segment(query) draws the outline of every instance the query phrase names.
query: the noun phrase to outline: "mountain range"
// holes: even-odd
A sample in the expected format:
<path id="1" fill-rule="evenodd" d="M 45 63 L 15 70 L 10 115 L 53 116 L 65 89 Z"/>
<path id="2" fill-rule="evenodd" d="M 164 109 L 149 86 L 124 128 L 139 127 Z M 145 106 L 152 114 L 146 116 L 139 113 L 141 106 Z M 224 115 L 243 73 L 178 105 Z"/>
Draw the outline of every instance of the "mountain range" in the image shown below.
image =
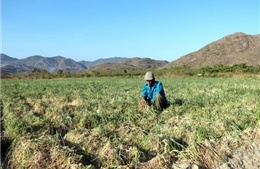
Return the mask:
<path id="1" fill-rule="evenodd" d="M 229 65 L 244 63 L 250 66 L 255 66 L 260 65 L 260 34 L 256 35 L 249 35 L 239 32 L 224 37 L 209 44 L 194 52 L 190 53 L 170 62 L 162 60 L 156 60 L 148 58 L 138 58 L 114 57 L 92 61 L 81 61 L 77 62 L 72 59 L 63 57 L 62 56 L 46 57 L 37 55 L 28 57 L 23 59 L 18 59 L 1 53 L 1 73 L 11 74 L 26 73 L 31 72 L 35 68 L 44 69 L 51 73 L 55 73 L 59 70 L 70 72 L 76 72 L 92 70 L 126 70 L 147 69 L 151 68 L 155 69 L 177 67 L 188 67 L 197 68 L 209 66 L 213 66 L 218 64 Z"/>

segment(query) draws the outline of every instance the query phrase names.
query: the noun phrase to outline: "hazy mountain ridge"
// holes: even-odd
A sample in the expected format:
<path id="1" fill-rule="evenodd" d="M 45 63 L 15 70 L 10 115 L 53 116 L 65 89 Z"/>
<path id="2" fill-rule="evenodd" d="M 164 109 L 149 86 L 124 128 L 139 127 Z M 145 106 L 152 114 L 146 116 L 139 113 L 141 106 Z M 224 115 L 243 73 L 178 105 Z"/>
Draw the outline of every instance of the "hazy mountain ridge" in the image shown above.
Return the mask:
<path id="1" fill-rule="evenodd" d="M 22 59 L 18 59 L 13 57 L 11 57 L 5 54 L 1 54 L 1 72 L 10 73 L 27 73 L 32 71 L 32 69 L 36 68 L 48 70 L 46 71 L 53 73 L 59 70 L 62 70 L 72 72 L 84 71 L 93 66 L 95 66 L 106 62 L 110 63 L 114 63 L 118 62 L 129 59 L 125 57 L 115 57 L 98 59 L 94 61 L 81 61 L 77 62 L 69 58 L 65 58 L 61 56 L 47 57 L 42 56 L 38 55 L 30 56 Z"/>
<path id="2" fill-rule="evenodd" d="M 135 66 L 127 64 L 113 63 L 108 62 L 104 62 L 104 63 L 99 64 L 95 66 L 89 68 L 87 71 L 98 70 L 103 70 L 101 71 L 110 70 L 136 70 L 137 68 Z"/>
<path id="3" fill-rule="evenodd" d="M 37 55 L 28 57 L 23 59 L 17 59 L 4 55 L 7 57 L 3 58 L 2 57 L 3 54 L 1 54 L 1 63 L 3 60 L 6 64 L 5 65 L 1 67 L 1 72 L 10 73 L 26 73 L 31 72 L 32 69 L 36 68 L 40 69 L 44 69 L 51 73 L 53 73 L 59 70 L 62 70 L 72 72 L 76 72 L 86 70 L 86 66 L 75 61 L 71 59 L 62 57 L 61 56 L 49 57 L 45 57 Z M 7 60 L 12 60 L 9 62 L 5 61 Z M 16 68 L 20 70 L 19 71 L 14 69 Z"/>
<path id="4" fill-rule="evenodd" d="M 120 62 L 122 64 L 130 64 L 135 66 L 141 69 L 147 69 L 152 68 L 156 69 L 165 65 L 169 63 L 168 61 L 158 60 L 156 60 L 148 58 L 140 58 L 136 57 L 134 58 L 133 58 Z"/>
<path id="5" fill-rule="evenodd" d="M 125 57 L 112 57 L 110 58 L 104 58 L 93 61 L 80 61 L 78 62 L 84 65 L 88 68 L 94 66 L 104 63 L 115 63 L 125 60 L 129 59 Z"/>
<path id="6" fill-rule="evenodd" d="M 1 54 L 1 63 L 0 61 L 1 64 L 0 65 L 1 67 L 11 62 L 15 61 L 19 60 L 18 59 L 10 57 L 10 56 L 3 54 Z"/>
<path id="7" fill-rule="evenodd" d="M 129 59 L 130 58 L 122 57 L 110 57 L 112 58 L 108 58 L 100 59 L 96 60 L 91 63 L 91 66 L 93 66 L 106 62 L 112 63 L 116 63 L 121 61 Z"/>
<path id="8" fill-rule="evenodd" d="M 160 60 L 156 60 L 148 58 L 142 58 L 134 57 L 136 58 L 115 57 L 100 59 L 93 61 L 81 61 L 77 62 L 69 58 L 65 58 L 61 56 L 45 57 L 38 55 L 32 56 L 22 59 L 13 58 L 5 54 L 1 54 L 1 72 L 10 74 L 15 73 L 26 73 L 30 72 L 35 68 L 44 69 L 52 73 L 62 70 L 70 72 L 76 72 L 90 70 L 126 70 L 147 69 L 151 68 L 156 69 L 160 68 L 183 67 L 190 67 L 197 68 L 209 66 L 213 66 L 218 64 L 227 65 L 231 65 L 244 63 L 250 66 L 255 66 L 260 65 L 260 34 L 256 35 L 249 35 L 239 32 L 224 37 L 209 44 L 196 51 L 181 57 L 178 59 L 171 62 Z"/>
<path id="9" fill-rule="evenodd" d="M 163 61 L 153 60 L 149 58 L 135 58 L 115 57 L 100 59 L 93 61 L 83 61 L 77 62 L 71 59 L 59 56 L 51 57 L 45 57 L 37 55 L 28 57 L 23 59 L 19 59 L 13 58 L 4 54 L 1 54 L 1 58 L 6 64 L 1 67 L 1 72 L 10 74 L 15 73 L 26 73 L 31 72 L 34 68 L 43 69 L 47 70 L 48 72 L 53 73 L 57 72 L 58 70 L 62 70 L 70 72 L 76 72 L 88 70 L 131 70 L 151 68 L 158 68 L 168 63 L 167 61 Z M 3 59 L 2 55 L 6 55 Z M 7 61 L 10 60 L 10 62 Z"/>
<path id="10" fill-rule="evenodd" d="M 89 70 L 134 70 L 143 69 L 147 69 L 151 68 L 156 69 L 169 63 L 168 61 L 155 60 L 148 58 L 142 58 L 134 57 L 136 58 L 132 58 L 120 61 L 121 62 L 112 63 L 104 62 L 106 63 L 99 64 L 90 68 Z"/>

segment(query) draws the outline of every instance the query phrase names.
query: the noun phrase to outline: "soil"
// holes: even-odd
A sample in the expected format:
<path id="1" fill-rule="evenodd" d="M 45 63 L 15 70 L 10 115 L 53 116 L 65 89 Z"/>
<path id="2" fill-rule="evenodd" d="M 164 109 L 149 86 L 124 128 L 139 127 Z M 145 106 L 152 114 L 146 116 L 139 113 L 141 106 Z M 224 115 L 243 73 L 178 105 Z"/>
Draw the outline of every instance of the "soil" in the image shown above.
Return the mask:
<path id="1" fill-rule="evenodd" d="M 259 169 L 260 167 L 260 143 L 254 142 L 252 143 L 250 143 L 241 147 L 237 150 L 236 150 L 232 156 L 228 158 L 228 162 L 224 164 L 219 167 L 216 168 L 219 169 Z"/>

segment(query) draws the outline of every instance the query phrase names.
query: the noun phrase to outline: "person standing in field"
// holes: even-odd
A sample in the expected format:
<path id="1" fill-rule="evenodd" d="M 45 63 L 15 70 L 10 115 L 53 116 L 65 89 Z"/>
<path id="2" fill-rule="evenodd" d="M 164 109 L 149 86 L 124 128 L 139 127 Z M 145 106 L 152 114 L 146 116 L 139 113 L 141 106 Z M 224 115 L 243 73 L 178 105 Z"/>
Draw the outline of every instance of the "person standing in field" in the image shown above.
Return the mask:
<path id="1" fill-rule="evenodd" d="M 145 75 L 144 80 L 147 82 L 143 84 L 142 89 L 141 103 L 142 107 L 145 107 L 147 105 L 149 106 L 154 105 L 156 109 L 161 111 L 166 108 L 168 103 L 167 102 L 166 96 L 164 91 L 163 84 L 159 81 L 155 81 L 155 78 L 153 73 L 151 72 L 147 72 Z"/>

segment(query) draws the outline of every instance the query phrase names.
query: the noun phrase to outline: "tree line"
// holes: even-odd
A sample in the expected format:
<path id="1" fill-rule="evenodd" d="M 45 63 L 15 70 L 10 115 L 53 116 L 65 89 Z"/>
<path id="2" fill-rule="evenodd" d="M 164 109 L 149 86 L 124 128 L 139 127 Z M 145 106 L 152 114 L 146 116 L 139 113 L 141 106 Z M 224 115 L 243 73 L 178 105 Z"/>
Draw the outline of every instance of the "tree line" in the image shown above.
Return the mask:
<path id="1" fill-rule="evenodd" d="M 243 63 L 241 64 L 236 64 L 231 66 L 219 64 L 214 66 L 209 66 L 200 68 L 180 67 L 167 68 L 159 69 L 125 70 L 95 70 L 79 72 L 71 72 L 60 70 L 54 73 L 51 73 L 44 69 L 40 69 L 36 68 L 30 72 L 26 74 L 14 74 L 10 75 L 6 74 L 1 74 L 2 79 L 6 78 L 13 79 L 45 79 L 68 78 L 78 78 L 101 77 L 135 77 L 139 76 L 141 77 L 148 71 L 153 71 L 157 77 L 198 77 L 196 76 L 203 77 L 231 77 L 236 74 L 240 74 L 242 76 L 248 77 L 248 75 L 255 76 L 260 75 L 260 65 L 256 66 L 249 66 Z"/>

